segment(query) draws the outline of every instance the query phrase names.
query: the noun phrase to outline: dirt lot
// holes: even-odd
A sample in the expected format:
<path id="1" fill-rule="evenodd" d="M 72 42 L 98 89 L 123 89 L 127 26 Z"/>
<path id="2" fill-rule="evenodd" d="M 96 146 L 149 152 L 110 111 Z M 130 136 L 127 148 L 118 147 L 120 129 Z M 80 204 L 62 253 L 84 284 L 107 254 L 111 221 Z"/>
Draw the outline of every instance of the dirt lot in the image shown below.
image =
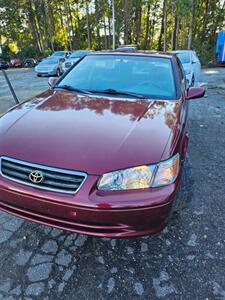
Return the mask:
<path id="1" fill-rule="evenodd" d="M 190 106 L 190 140 L 188 152 L 188 161 L 183 188 L 183 195 L 186 201 L 186 205 L 180 209 L 179 214 L 175 214 L 166 229 L 158 235 L 147 237 L 121 240 L 96 238 L 73 234 L 18 219 L 4 213 L 0 213 L 0 299 L 99 299 L 188 299 L 225 299 L 225 187 L 224 183 L 225 167 L 225 69 L 203 69 L 203 82 L 208 84 L 207 97 L 202 100 L 193 100 Z M 37 78 L 32 70 L 10 70 L 9 75 L 12 80 L 19 98 L 24 100 L 47 88 L 47 78 Z M 0 111 L 3 112 L 13 104 L 1 74 L 0 77 Z"/>

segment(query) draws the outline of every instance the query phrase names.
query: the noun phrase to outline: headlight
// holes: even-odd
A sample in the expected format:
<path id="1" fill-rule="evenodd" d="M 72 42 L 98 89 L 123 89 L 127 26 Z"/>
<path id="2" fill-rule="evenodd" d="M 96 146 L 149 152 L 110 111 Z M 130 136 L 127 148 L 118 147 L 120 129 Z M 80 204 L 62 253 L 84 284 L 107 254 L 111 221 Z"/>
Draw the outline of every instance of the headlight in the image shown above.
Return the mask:
<path id="1" fill-rule="evenodd" d="M 187 69 L 189 70 L 185 70 L 185 74 L 188 75 L 191 73 L 191 70 Z"/>
<path id="2" fill-rule="evenodd" d="M 145 165 L 127 169 L 123 170 L 120 170 L 104 174 L 100 179 L 97 186 L 99 190 L 106 191 L 144 189 L 152 187 L 157 187 L 167 185 L 172 183 L 176 180 L 179 170 L 179 154 L 175 155 L 175 156 L 168 160 L 155 165 Z"/>
<path id="3" fill-rule="evenodd" d="M 178 175 L 179 171 L 180 163 L 179 154 L 174 155 L 172 158 L 166 161 L 159 163 L 156 174 L 155 175 L 152 187 L 157 187 L 167 185 L 173 183 L 176 179 Z"/>

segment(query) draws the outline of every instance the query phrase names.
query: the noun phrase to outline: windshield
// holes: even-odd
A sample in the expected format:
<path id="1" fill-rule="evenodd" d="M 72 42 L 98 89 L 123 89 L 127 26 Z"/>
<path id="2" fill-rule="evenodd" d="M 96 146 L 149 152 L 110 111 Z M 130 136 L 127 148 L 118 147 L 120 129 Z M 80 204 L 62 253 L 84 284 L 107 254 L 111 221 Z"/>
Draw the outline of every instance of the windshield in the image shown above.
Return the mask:
<path id="1" fill-rule="evenodd" d="M 57 51 L 53 53 L 52 56 L 64 56 L 65 54 L 65 52 L 63 51 Z"/>
<path id="2" fill-rule="evenodd" d="M 190 57 L 189 53 L 185 52 L 187 53 L 183 52 L 185 53 L 177 53 L 177 55 L 180 60 L 182 64 L 189 63 L 190 63 Z"/>
<path id="3" fill-rule="evenodd" d="M 121 55 L 93 55 L 84 57 L 58 84 L 58 87 L 65 85 L 72 87 L 76 89 L 81 89 L 91 91 L 103 91 L 109 89 L 125 92 L 136 93 L 147 97 L 165 99 L 174 99 L 175 95 L 175 90 L 173 73 L 170 59 L 166 58 L 153 57 L 149 56 Z"/>
<path id="4" fill-rule="evenodd" d="M 43 64 L 58 64 L 58 58 L 51 58 L 47 59 L 45 59 L 40 63 Z"/>
<path id="5" fill-rule="evenodd" d="M 87 51 L 77 51 L 73 53 L 70 55 L 70 58 L 79 58 L 86 55 L 87 53 Z"/>

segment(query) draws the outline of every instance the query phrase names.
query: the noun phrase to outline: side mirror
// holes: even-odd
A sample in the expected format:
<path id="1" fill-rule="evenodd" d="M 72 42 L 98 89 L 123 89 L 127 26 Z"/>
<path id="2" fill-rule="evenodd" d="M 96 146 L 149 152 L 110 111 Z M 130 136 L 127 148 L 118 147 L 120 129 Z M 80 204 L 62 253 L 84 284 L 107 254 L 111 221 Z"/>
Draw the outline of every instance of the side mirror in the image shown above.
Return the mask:
<path id="1" fill-rule="evenodd" d="M 205 94 L 205 88 L 199 87 L 192 87 L 188 89 L 186 95 L 186 100 L 194 99 L 198 98 L 202 98 Z"/>
<path id="2" fill-rule="evenodd" d="M 58 77 L 50 77 L 48 80 L 48 84 L 50 88 L 53 88 L 56 84 L 58 80 Z"/>

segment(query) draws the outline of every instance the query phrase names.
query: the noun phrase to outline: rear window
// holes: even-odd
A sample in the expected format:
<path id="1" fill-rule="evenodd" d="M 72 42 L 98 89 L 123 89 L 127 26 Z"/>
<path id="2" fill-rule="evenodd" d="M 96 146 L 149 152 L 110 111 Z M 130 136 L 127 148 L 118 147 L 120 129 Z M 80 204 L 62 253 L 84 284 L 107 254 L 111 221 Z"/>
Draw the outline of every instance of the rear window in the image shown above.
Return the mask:
<path id="1" fill-rule="evenodd" d="M 188 53 L 177 53 L 177 55 L 180 60 L 182 64 L 189 63 L 190 63 L 190 54 Z"/>
<path id="2" fill-rule="evenodd" d="M 58 86 L 63 85 L 69 85 L 75 88 L 89 90 L 89 91 L 98 90 L 113 89 L 126 92 L 131 92 L 143 95 L 150 98 L 167 99 L 175 99 L 175 89 L 173 71 L 171 61 L 169 58 L 155 57 L 151 56 L 125 55 L 90 55 L 92 56 L 87 56 L 72 69 L 61 81 Z"/>

